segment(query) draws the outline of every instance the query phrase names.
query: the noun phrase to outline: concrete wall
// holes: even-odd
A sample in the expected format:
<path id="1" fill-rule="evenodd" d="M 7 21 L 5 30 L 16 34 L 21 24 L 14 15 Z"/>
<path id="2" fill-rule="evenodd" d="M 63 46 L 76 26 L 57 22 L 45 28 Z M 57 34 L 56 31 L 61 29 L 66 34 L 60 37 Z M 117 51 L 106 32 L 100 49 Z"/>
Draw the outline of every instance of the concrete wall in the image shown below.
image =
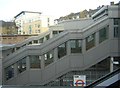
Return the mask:
<path id="1" fill-rule="evenodd" d="M 82 31 L 82 29 L 87 27 L 91 25 L 92 23 L 93 25 L 93 20 L 91 19 L 79 19 L 77 20 L 73 20 L 63 21 L 58 24 L 58 25 L 63 26 L 65 30 L 70 30 L 81 29 Z"/>
<path id="2" fill-rule="evenodd" d="M 67 53 L 67 55 L 58 60 L 57 56 L 56 58 L 53 58 L 57 60 L 58 61 L 53 62 L 53 63 L 46 67 L 42 66 L 44 67 L 40 70 L 35 69 L 33 70 L 29 68 L 24 72 L 15 78 L 14 78 L 11 80 L 6 82 L 6 84 L 20 84 L 22 83 L 27 85 L 31 84 L 32 85 L 42 85 L 49 82 L 49 81 L 56 80 L 54 79 L 70 71 L 71 70 L 77 70 L 75 69 L 83 70 L 95 64 L 112 55 L 112 56 L 116 56 L 118 52 L 117 49 L 118 46 L 114 45 L 112 45 L 112 47 L 116 47 L 112 50 L 111 49 L 111 43 L 114 43 L 118 41 L 114 41 L 113 36 L 110 35 L 113 35 L 113 32 L 109 31 L 109 39 L 100 44 L 98 42 L 98 30 L 99 30 L 105 26 L 108 25 L 110 20 L 108 18 L 107 20 L 101 21 L 101 24 L 100 22 L 98 27 L 96 23 L 96 26 L 94 26 L 90 28 L 92 31 L 86 29 L 86 30 L 82 36 L 80 36 L 81 34 L 81 32 L 76 32 L 78 31 L 73 32 L 69 32 L 63 33 L 60 35 L 47 41 L 43 44 L 40 45 L 42 46 L 32 46 L 25 48 L 22 49 L 11 56 L 7 58 L 5 58 L 3 64 L 4 62 L 4 67 L 8 66 L 13 63 L 19 60 L 25 56 L 30 55 L 41 55 L 47 52 L 52 49 L 54 49 L 56 50 L 58 45 L 62 44 L 62 43 L 67 41 L 70 39 L 82 39 L 83 43 L 81 44 L 83 45 L 82 50 L 83 50 L 82 54 L 73 54 Z M 84 40 L 87 36 L 92 34 L 95 33 L 96 31 L 96 42 L 95 47 L 94 47 L 87 51 L 85 49 L 85 40 Z M 111 30 L 113 29 L 113 25 L 112 27 L 109 27 L 109 30 Z M 22 82 L 23 78 L 26 81 Z M 57 53 L 58 52 L 53 53 L 56 55 Z M 70 52 L 68 49 L 67 51 Z M 67 43 L 69 43 L 68 41 Z M 69 49 L 69 45 L 68 48 Z M 103 50 L 104 48 L 104 52 Z M 8 60 L 10 61 L 7 61 Z"/>

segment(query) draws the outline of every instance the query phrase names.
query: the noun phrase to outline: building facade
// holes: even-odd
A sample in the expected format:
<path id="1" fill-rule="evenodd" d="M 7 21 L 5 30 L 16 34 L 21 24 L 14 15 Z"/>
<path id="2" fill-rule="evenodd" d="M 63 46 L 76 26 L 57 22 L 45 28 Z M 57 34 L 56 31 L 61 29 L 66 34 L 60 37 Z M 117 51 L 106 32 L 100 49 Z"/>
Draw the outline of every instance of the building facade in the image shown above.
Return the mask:
<path id="1" fill-rule="evenodd" d="M 97 7 L 99 8 L 92 10 L 94 9 L 89 9 L 89 12 L 88 10 L 84 10 L 76 13 L 71 13 L 65 16 L 61 17 L 58 19 L 56 19 L 54 20 L 55 24 L 59 24 L 58 23 L 63 21 L 70 20 L 82 19 L 86 19 L 90 18 L 93 14 L 99 10 L 101 10 L 99 9 L 103 7 Z"/>
<path id="2" fill-rule="evenodd" d="M 16 26 L 14 22 L 6 22 L 1 20 L 0 23 L 0 35 L 6 35 L 17 34 L 17 30 Z"/>
<path id="3" fill-rule="evenodd" d="M 51 33 L 48 33 L 39 36 L 28 40 L 11 48 L 5 49 L 3 47 L 3 53 L 4 57 L 3 62 L 3 84 L 8 85 L 28 85 L 49 86 L 69 86 L 74 85 L 74 81 L 73 76 L 76 75 L 84 75 L 86 76 L 86 80 L 85 84 L 88 85 L 103 76 L 111 72 L 112 72 L 120 67 L 120 52 L 119 48 L 120 34 L 119 29 L 120 25 L 120 21 L 119 12 L 120 8 L 119 5 L 111 5 L 109 6 L 105 6 L 103 7 L 97 12 L 93 15 L 92 16 L 93 23 L 81 29 L 81 28 L 77 30 L 65 30 L 65 28 L 63 32 L 58 32 L 59 34 L 54 36 L 50 38 Z M 113 64 L 114 61 L 118 63 L 119 64 Z M 57 27 L 60 31 L 61 27 Z M 50 29 L 54 29 L 56 27 L 54 27 Z M 7 52 L 10 55 L 6 55 Z M 56 33 L 56 32 L 52 32 L 52 33 Z M 78 20 L 75 21 L 78 22 Z"/>
<path id="4" fill-rule="evenodd" d="M 48 28 L 51 24 L 52 26 L 54 22 L 52 18 L 48 16 L 43 15 L 39 12 L 24 11 L 22 11 L 22 12 L 15 16 L 14 19 L 15 17 L 15 22 L 18 28 L 18 34 L 38 34 L 48 31 Z"/>
<path id="5" fill-rule="evenodd" d="M 17 35 L 13 34 L 15 35 L 0 35 L 0 39 L 1 43 L 0 44 L 4 44 L 2 45 L 7 44 L 17 44 L 22 42 L 33 36 L 37 36 L 37 34 L 35 35 Z"/>

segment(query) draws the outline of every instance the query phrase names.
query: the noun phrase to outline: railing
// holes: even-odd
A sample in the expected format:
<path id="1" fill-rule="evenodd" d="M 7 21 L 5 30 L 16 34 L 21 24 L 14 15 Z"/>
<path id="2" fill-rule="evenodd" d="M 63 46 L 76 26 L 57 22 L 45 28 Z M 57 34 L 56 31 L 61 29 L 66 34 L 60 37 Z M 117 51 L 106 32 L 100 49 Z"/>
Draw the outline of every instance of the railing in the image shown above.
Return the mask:
<path id="1" fill-rule="evenodd" d="M 92 88 L 103 82 L 108 79 L 120 73 L 120 68 L 116 70 L 111 73 L 108 74 L 94 82 L 85 87 L 86 88 Z"/>

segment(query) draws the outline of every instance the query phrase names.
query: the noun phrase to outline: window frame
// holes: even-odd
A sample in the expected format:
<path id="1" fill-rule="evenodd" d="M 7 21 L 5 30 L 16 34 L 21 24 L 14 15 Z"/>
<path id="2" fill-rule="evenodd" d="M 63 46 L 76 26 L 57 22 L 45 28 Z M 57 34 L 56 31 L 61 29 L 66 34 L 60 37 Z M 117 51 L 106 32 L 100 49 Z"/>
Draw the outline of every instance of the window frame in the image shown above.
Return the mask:
<path id="1" fill-rule="evenodd" d="M 58 49 L 58 58 L 60 59 L 61 58 L 64 57 L 65 55 L 67 55 L 67 43 L 66 42 L 59 45 L 57 48 Z M 64 48 L 63 47 L 64 46 Z M 61 47 L 62 47 L 62 48 Z M 62 48 L 63 48 L 63 49 Z"/>
<path id="2" fill-rule="evenodd" d="M 71 53 L 82 53 L 82 40 L 80 39 L 71 39 L 70 42 L 70 47 Z M 71 46 L 72 41 L 74 41 L 74 47 Z"/>
<path id="3" fill-rule="evenodd" d="M 26 57 L 22 59 L 17 62 L 17 72 L 18 74 L 23 72 L 27 70 L 27 66 Z M 26 65 L 25 66 L 25 67 L 22 66 Z M 25 62 L 24 63 L 24 61 L 25 61 Z"/>
<path id="4" fill-rule="evenodd" d="M 31 55 L 29 56 L 30 62 L 30 69 L 40 69 L 41 67 L 41 61 L 39 57 L 41 56 L 35 55 Z"/>
<path id="5" fill-rule="evenodd" d="M 45 67 L 54 62 L 54 50 L 52 50 L 44 54 L 44 63 Z M 52 55 L 52 56 L 51 57 L 51 55 Z"/>
<path id="6" fill-rule="evenodd" d="M 108 32 L 108 26 L 105 27 L 99 30 L 99 43 L 101 43 L 108 39 L 108 34 L 109 30 Z"/>
<path id="7" fill-rule="evenodd" d="M 14 72 L 14 64 L 11 65 L 5 68 L 5 79 L 8 80 L 12 78 L 13 78 L 15 73 Z M 10 73 L 7 71 L 9 71 L 12 70 L 11 72 L 12 72 L 10 76 Z M 7 76 L 8 76 L 8 77 L 7 78 Z"/>
<path id="8" fill-rule="evenodd" d="M 94 33 L 85 38 L 86 42 L 86 51 L 94 47 L 95 47 L 96 36 L 94 35 L 97 33 Z M 93 40 L 92 38 L 93 36 Z"/>

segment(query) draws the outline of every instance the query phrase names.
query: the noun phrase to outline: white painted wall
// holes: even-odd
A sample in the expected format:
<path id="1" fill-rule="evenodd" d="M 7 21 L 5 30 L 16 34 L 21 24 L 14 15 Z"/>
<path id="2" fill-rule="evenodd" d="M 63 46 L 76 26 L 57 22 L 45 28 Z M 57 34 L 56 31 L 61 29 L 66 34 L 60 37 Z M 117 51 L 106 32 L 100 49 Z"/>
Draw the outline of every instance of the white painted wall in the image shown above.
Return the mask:
<path id="1" fill-rule="evenodd" d="M 49 19 L 49 26 L 55 25 L 54 24 L 54 17 L 45 15 L 41 15 L 41 19 L 40 17 L 42 23 L 42 27 L 48 27 L 48 17 Z"/>

